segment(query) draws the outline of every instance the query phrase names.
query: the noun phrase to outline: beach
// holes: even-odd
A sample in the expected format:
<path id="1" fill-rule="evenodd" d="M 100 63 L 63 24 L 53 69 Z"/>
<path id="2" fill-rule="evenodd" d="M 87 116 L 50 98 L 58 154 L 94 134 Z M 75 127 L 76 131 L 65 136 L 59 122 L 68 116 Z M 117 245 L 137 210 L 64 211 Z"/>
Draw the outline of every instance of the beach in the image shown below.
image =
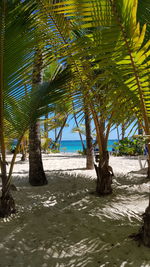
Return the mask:
<path id="1" fill-rule="evenodd" d="M 87 177 L 96 178 L 96 175 L 95 170 L 86 170 L 86 157 L 78 154 L 79 153 L 52 153 L 48 154 L 42 154 L 44 170 L 47 172 L 50 171 L 60 171 L 65 172 L 65 171 L 70 174 L 81 174 L 87 176 Z M 128 157 L 120 156 L 118 157 L 114 156 L 110 156 L 110 165 L 113 169 L 115 174 L 127 174 L 130 172 L 135 171 L 139 171 L 140 167 L 138 159 L 138 157 Z M 24 174 L 28 174 L 29 166 L 28 160 L 24 162 L 20 161 L 21 157 L 22 156 L 18 154 L 14 168 L 14 172 L 15 176 L 18 172 L 20 175 Z M 8 155 L 7 157 L 7 161 L 9 164 L 11 157 L 12 159 L 12 155 Z M 144 163 L 144 159 L 142 162 Z"/>
<path id="2" fill-rule="evenodd" d="M 48 185 L 41 187 L 33 187 L 28 184 L 28 161 L 24 162 L 19 161 L 22 156 L 18 155 L 14 169 L 12 182 L 17 186 L 17 191 L 12 192 L 15 200 L 18 213 L 11 217 L 0 221 L 0 233 L 1 237 L 0 244 L 0 266 L 7 266 L 16 267 L 20 266 L 29 267 L 101 267 L 108 266 L 125 267 L 123 266 L 150 267 L 150 259 L 149 248 L 140 246 L 128 236 L 138 231 L 142 223 L 142 215 L 148 204 L 148 198 L 150 182 L 146 180 L 146 175 L 140 169 L 139 163 L 137 158 L 121 157 L 116 157 L 110 156 L 110 164 L 113 168 L 115 175 L 113 179 L 113 194 L 105 197 L 99 197 L 94 194 L 96 177 L 95 170 L 85 170 L 86 158 L 77 154 L 61 153 L 59 154 L 43 154 L 43 162 L 45 171 L 48 181 Z M 6 160 L 9 162 L 11 155 L 9 155 Z"/>

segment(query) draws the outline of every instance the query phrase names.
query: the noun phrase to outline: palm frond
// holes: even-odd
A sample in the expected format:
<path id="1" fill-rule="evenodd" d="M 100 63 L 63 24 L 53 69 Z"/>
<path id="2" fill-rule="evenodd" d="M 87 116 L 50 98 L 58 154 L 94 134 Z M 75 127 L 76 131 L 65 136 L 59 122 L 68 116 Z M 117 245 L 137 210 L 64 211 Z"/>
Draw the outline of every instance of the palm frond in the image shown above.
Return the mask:
<path id="1" fill-rule="evenodd" d="M 102 88 L 107 87 L 115 82 L 116 86 L 111 86 L 111 95 L 113 91 L 117 98 L 120 94 L 120 99 L 130 99 L 130 103 L 132 103 L 133 107 L 139 106 L 139 111 L 143 116 L 145 121 L 145 125 L 148 131 L 148 119 L 150 116 L 150 112 L 149 67 L 149 48 L 150 42 L 144 42 L 146 31 L 146 27 L 144 23 L 141 30 L 138 22 L 137 24 L 136 15 L 138 1 L 130 0 L 124 0 L 120 1 L 106 0 L 99 1 L 95 0 L 91 1 L 72 1 L 66 0 L 55 5 L 55 11 L 59 14 L 64 14 L 70 22 L 76 23 L 81 30 L 85 29 L 85 34 L 72 42 L 72 51 L 74 51 L 74 55 L 72 55 L 77 65 L 80 60 L 80 71 L 87 77 L 91 77 L 91 88 L 98 82 Z M 94 69 L 98 69 L 102 72 L 95 77 L 93 73 Z M 89 89 L 87 95 L 93 98 L 95 94 L 92 88 L 89 95 Z M 113 107 L 114 103 L 113 99 L 111 107 Z"/>

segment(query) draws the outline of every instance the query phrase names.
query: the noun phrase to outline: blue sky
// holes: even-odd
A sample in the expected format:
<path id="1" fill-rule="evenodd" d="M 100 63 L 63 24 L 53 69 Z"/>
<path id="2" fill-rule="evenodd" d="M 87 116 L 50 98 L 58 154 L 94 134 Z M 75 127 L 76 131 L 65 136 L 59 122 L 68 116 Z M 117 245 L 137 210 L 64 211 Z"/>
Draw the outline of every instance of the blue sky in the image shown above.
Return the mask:
<path id="1" fill-rule="evenodd" d="M 72 133 L 72 128 L 76 126 L 74 121 L 73 119 L 68 122 L 69 126 L 70 127 L 65 127 L 63 131 L 62 140 L 80 140 L 79 134 L 77 133 Z M 117 130 L 115 129 L 110 132 L 109 139 L 117 139 Z M 53 139 L 53 140 L 55 139 L 54 135 L 54 131 L 51 131 L 49 135 L 49 137 Z M 128 135 L 131 130 L 132 126 L 132 124 L 126 132 L 126 135 Z M 135 135 L 135 130 L 130 134 L 131 137 L 134 133 Z M 85 136 L 83 136 L 83 139 L 85 139 Z M 120 129 L 119 132 L 121 132 Z"/>

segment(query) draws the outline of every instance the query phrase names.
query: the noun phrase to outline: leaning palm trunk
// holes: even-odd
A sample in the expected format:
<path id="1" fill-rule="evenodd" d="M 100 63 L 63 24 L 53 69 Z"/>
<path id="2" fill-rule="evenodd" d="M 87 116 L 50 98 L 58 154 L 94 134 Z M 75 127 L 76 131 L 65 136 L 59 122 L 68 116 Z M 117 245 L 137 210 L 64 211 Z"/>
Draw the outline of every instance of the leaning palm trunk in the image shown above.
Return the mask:
<path id="1" fill-rule="evenodd" d="M 113 173 L 112 169 L 109 165 L 109 155 L 108 151 L 104 151 L 102 155 L 100 157 L 98 165 L 94 164 L 97 176 L 96 191 L 98 194 L 103 195 L 111 194 L 112 192 L 112 179 Z"/>
<path id="2" fill-rule="evenodd" d="M 5 28 L 6 4 L 3 0 L 2 4 L 2 8 L 1 25 L 1 29 L 0 34 L 1 32 L 0 43 L 0 146 L 1 150 L 0 165 L 1 170 L 2 188 L 2 194 L 0 200 L 0 217 L 3 217 L 11 215 L 10 214 L 15 212 L 15 204 L 13 199 L 10 193 L 10 189 L 8 185 L 8 180 L 6 166 L 6 154 L 4 136 L 4 79 L 3 75 L 4 69 L 4 48 L 5 32 Z"/>
<path id="3" fill-rule="evenodd" d="M 87 146 L 86 151 L 86 169 L 93 169 L 94 167 L 93 151 L 93 147 L 91 134 L 91 130 L 90 119 L 88 111 L 86 109 L 85 114 L 85 121 L 86 137 L 86 148 Z"/>
<path id="4" fill-rule="evenodd" d="M 23 137 L 23 138 L 21 142 L 21 150 L 22 156 L 21 157 L 21 161 L 26 161 L 27 159 L 27 142 L 26 137 Z"/>
<path id="5" fill-rule="evenodd" d="M 112 176 L 114 176 L 113 170 L 112 169 L 109 165 L 109 154 L 107 150 L 107 146 L 109 131 L 110 133 L 111 123 L 111 119 L 110 121 L 107 125 L 107 129 L 105 125 L 105 120 L 101 118 L 101 119 L 102 120 L 98 121 L 96 116 L 94 116 L 95 126 L 96 124 L 97 141 L 99 148 L 99 156 L 97 159 L 97 165 L 95 162 L 94 166 L 96 171 L 97 177 L 96 188 L 96 192 L 100 195 L 107 195 L 112 193 Z M 105 132 L 106 130 L 106 134 Z"/>
<path id="6" fill-rule="evenodd" d="M 45 116 L 44 129 L 44 136 L 46 139 L 47 141 L 48 139 L 48 121 L 47 123 L 48 117 L 48 112 Z M 46 153 L 48 148 L 46 145 L 44 148 L 44 152 Z"/>
<path id="7" fill-rule="evenodd" d="M 29 132 L 29 183 L 34 186 L 39 186 L 47 184 L 47 180 L 44 172 L 42 160 L 41 149 L 40 127 L 40 126 L 38 122 L 34 122 L 30 127 Z M 34 65 L 33 72 L 33 89 L 34 91 L 34 86 L 36 86 L 41 83 L 41 78 L 42 60 L 42 56 L 40 50 L 37 50 L 36 52 Z"/>
<path id="8" fill-rule="evenodd" d="M 150 204 L 146 209 L 144 214 L 143 215 L 143 219 L 144 223 L 141 229 L 141 234 L 142 240 L 145 246 L 146 246 L 150 247 Z"/>
<path id="9" fill-rule="evenodd" d="M 147 148 L 149 149 L 147 149 L 148 155 L 148 161 L 147 159 L 148 164 L 147 177 L 148 180 L 150 180 L 150 140 L 148 140 Z"/>
<path id="10" fill-rule="evenodd" d="M 83 153 L 86 149 L 83 141 L 82 135 L 79 130 L 78 134 L 79 133 L 80 140 L 82 145 Z M 77 128 L 79 128 L 78 122 L 76 116 L 75 112 L 74 114 L 74 118 Z"/>
<path id="11" fill-rule="evenodd" d="M 10 215 L 16 211 L 15 207 L 15 203 L 13 198 L 10 192 L 10 190 L 9 177 L 7 176 L 6 167 L 6 160 L 4 163 L 3 159 L 0 159 L 1 169 L 2 187 L 2 194 L 0 200 L 0 217 L 6 217 Z"/>
<path id="12" fill-rule="evenodd" d="M 143 225 L 141 229 L 140 230 L 140 238 L 142 238 L 142 242 L 147 246 L 150 247 L 150 196 L 149 198 L 149 204 L 145 211 L 145 213 L 143 215 Z M 148 165 L 148 171 L 147 175 L 149 179 L 150 177 L 150 144 L 148 144 L 148 152 L 149 156 Z"/>
<path id="13" fill-rule="evenodd" d="M 66 117 L 67 118 L 65 118 L 63 123 L 61 127 L 60 128 L 60 129 L 58 133 L 55 137 L 55 141 L 52 146 L 52 149 L 57 149 L 57 146 L 56 145 L 59 140 L 60 138 L 61 140 L 63 130 L 66 124 L 68 118 L 68 114 Z"/>
<path id="14" fill-rule="evenodd" d="M 149 179 L 150 181 L 150 155 L 148 155 L 148 161 L 147 159 L 148 163 L 148 167 L 147 174 L 147 179 Z"/>

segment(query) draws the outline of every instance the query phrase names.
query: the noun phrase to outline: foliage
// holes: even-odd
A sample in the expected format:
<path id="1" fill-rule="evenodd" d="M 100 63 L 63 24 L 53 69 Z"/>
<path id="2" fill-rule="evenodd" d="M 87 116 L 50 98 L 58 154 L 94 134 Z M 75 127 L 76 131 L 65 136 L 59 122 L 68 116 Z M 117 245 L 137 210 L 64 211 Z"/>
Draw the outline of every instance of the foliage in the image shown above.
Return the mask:
<path id="1" fill-rule="evenodd" d="M 143 22 L 141 28 L 136 18 L 138 2 L 137 0 L 104 0 L 100 1 L 96 0 L 88 1 L 83 0 L 79 1 L 71 1 L 67 0 L 63 2 L 59 0 L 53 9 L 48 8 L 54 23 L 55 33 L 59 28 L 59 37 L 64 45 L 62 49 L 68 61 L 72 63 L 72 69 L 76 75 L 76 79 L 74 83 L 74 94 L 76 94 L 81 108 L 82 98 L 86 101 L 85 103 L 89 108 L 94 120 L 100 153 L 106 149 L 108 134 L 111 126 L 115 123 L 121 123 L 126 118 L 131 118 L 132 114 L 138 118 L 143 125 L 146 134 L 149 134 L 149 120 L 150 114 L 149 103 L 149 50 L 150 42 L 144 40 L 146 33 L 146 26 Z M 71 42 L 66 36 L 67 28 L 71 35 Z M 104 132 L 102 124 L 106 119 L 108 122 Z M 43 4 L 48 2 L 45 0 Z M 67 17 L 66 21 L 64 17 Z"/>
<path id="2" fill-rule="evenodd" d="M 43 137 L 42 139 L 41 137 L 41 149 L 45 151 L 47 151 L 52 143 L 52 139 L 50 138 Z"/>
<path id="3" fill-rule="evenodd" d="M 85 149 L 81 151 L 81 150 L 76 151 L 79 153 L 79 154 L 84 156 L 88 154 L 87 153 L 86 147 Z"/>
<path id="4" fill-rule="evenodd" d="M 120 156 L 124 155 L 128 155 L 132 156 L 141 155 L 144 153 L 145 142 L 142 137 L 137 137 L 127 138 L 127 137 L 122 140 L 118 141 L 120 142 L 115 142 L 113 147 L 114 151 L 114 155 Z"/>
<path id="5" fill-rule="evenodd" d="M 82 135 L 86 135 L 85 130 L 85 125 L 81 124 L 80 124 L 78 128 L 77 126 L 72 129 L 72 133 L 79 133 L 79 131 Z"/>
<path id="6" fill-rule="evenodd" d="M 10 189 L 11 177 L 16 156 L 18 150 L 25 133 L 31 124 L 35 122 L 38 118 L 51 110 L 52 106 L 56 102 L 67 92 L 68 83 L 71 78 L 71 74 L 67 68 L 61 69 L 51 80 L 41 84 L 34 90 L 33 74 L 34 74 L 34 62 L 40 55 L 44 66 L 52 61 L 51 54 L 51 50 L 46 52 L 47 43 L 46 40 L 48 36 L 44 34 L 44 30 L 40 33 L 40 25 L 39 10 L 37 5 L 37 1 L 31 1 L 27 0 L 21 1 L 17 0 L 9 1 L 1 0 L 0 3 L 0 151 L 1 149 L 0 161 L 2 184 L 2 196 L 0 199 L 0 216 L 6 216 L 15 211 L 15 206 L 14 201 L 10 193 Z M 12 128 L 10 128 L 18 142 L 7 174 L 6 163 L 6 156 L 7 134 L 10 124 Z"/>
<path id="7" fill-rule="evenodd" d="M 50 153 L 58 153 L 61 152 L 57 149 L 50 149 Z"/>

